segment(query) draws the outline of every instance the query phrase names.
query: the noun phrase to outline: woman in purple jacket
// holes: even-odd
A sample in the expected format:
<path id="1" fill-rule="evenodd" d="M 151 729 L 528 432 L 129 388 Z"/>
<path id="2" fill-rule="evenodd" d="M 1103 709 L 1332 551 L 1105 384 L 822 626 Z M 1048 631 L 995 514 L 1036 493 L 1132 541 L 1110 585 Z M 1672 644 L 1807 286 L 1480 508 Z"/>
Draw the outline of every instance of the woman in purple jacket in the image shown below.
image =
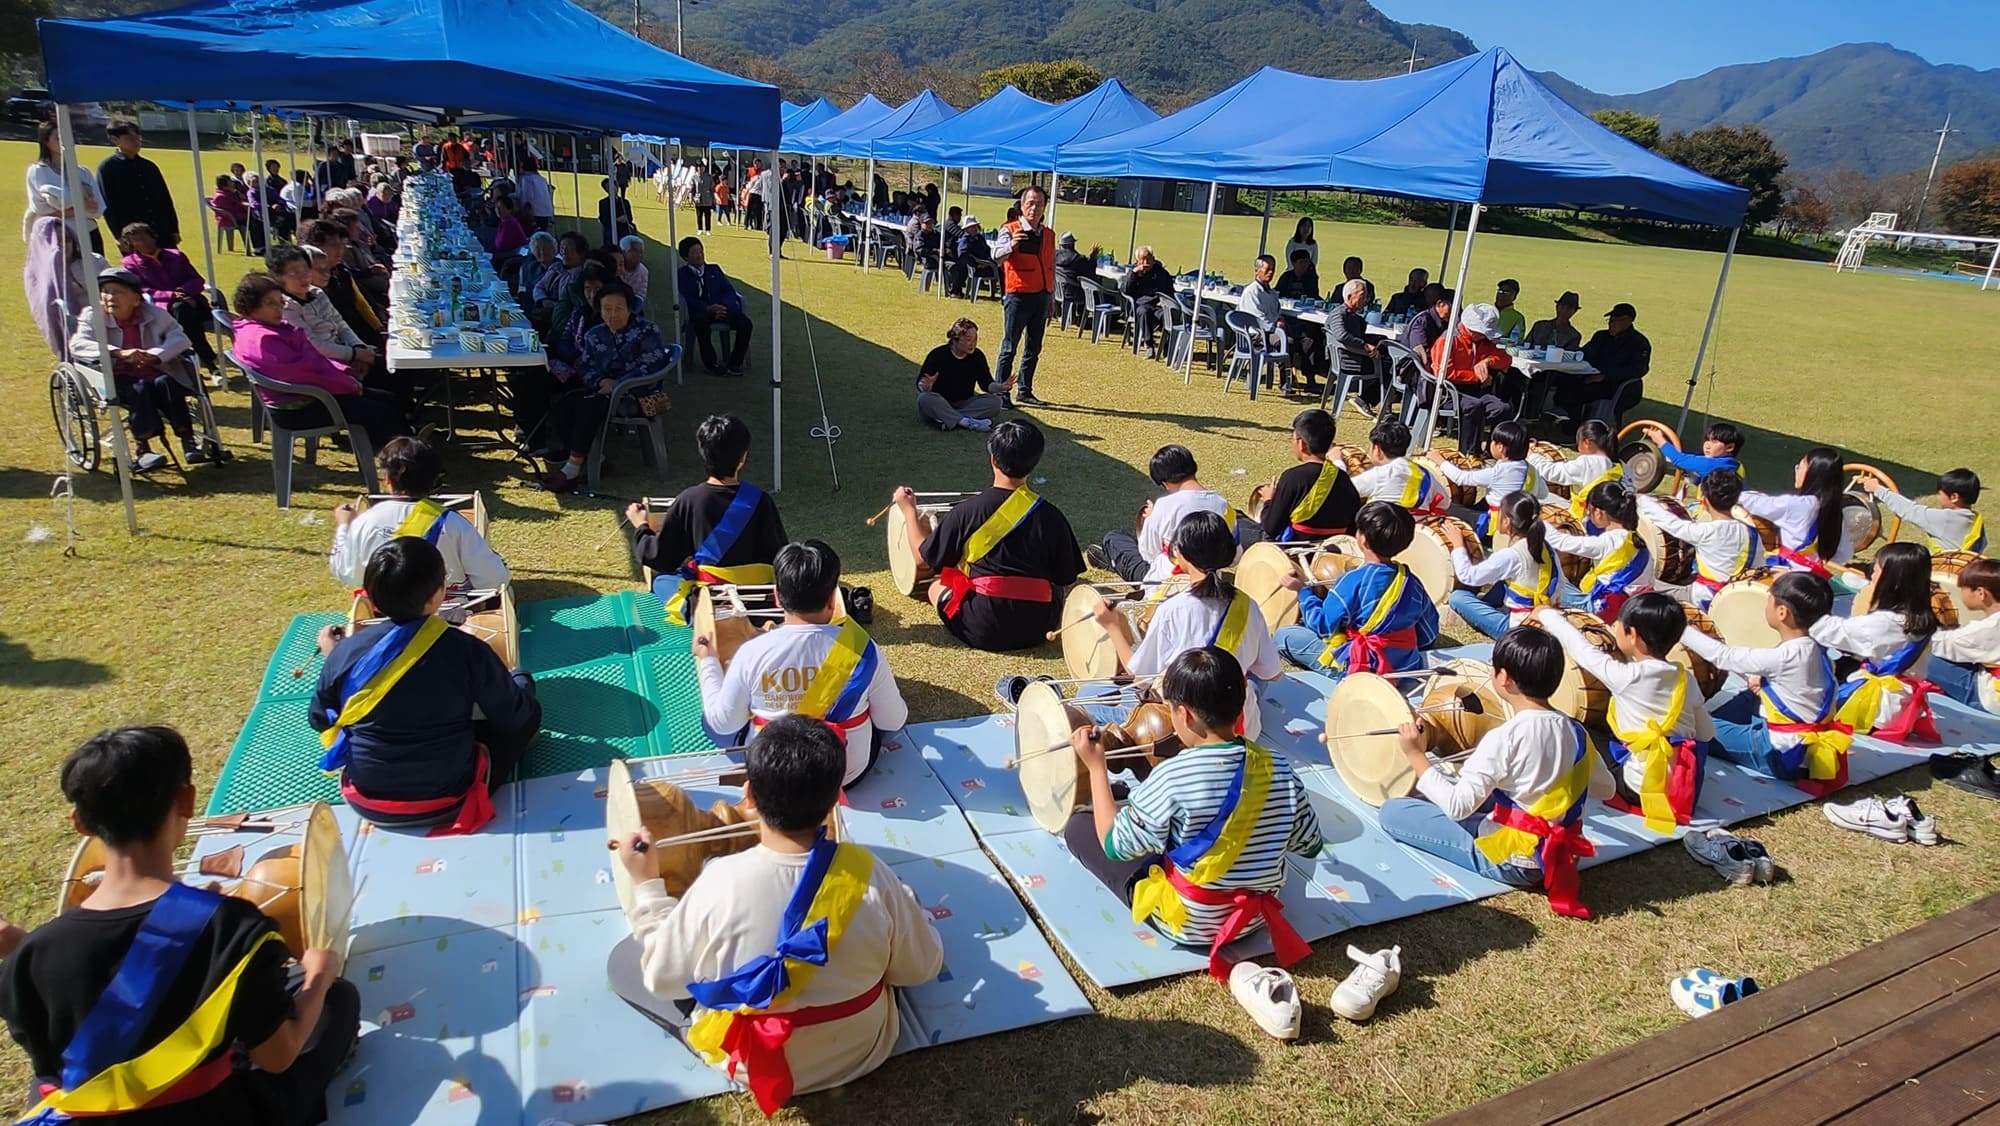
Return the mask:
<path id="1" fill-rule="evenodd" d="M 393 393 L 364 387 L 347 366 L 323 356 L 300 327 L 284 322 L 285 295 L 279 281 L 264 273 L 246 274 L 237 287 L 231 302 L 236 313 L 234 354 L 243 364 L 272 379 L 320 387 L 333 394 L 348 422 L 365 430 L 372 445 L 379 450 L 391 439 L 411 432 Z M 308 429 L 331 425 L 330 414 L 322 403 L 303 396 L 275 394 L 259 386 L 257 393 L 271 411 L 284 413 L 287 429 Z"/>

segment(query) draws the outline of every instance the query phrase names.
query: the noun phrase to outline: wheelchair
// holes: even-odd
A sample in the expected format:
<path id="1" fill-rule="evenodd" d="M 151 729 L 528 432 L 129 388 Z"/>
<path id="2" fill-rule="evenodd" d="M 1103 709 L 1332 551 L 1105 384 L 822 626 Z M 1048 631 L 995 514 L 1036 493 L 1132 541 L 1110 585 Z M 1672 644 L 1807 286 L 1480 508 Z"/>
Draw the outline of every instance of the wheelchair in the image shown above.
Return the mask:
<path id="1" fill-rule="evenodd" d="M 69 463 L 86 472 L 94 472 L 103 461 L 103 424 L 109 405 L 99 374 L 84 365 L 66 360 L 56 365 L 49 378 L 49 396 L 53 422 Z M 211 464 L 224 464 L 235 457 L 223 444 L 209 392 L 191 356 L 182 358 L 175 363 L 169 373 L 177 384 L 190 392 L 190 407 L 197 430 L 196 439 Z M 163 435 L 159 445 L 171 461 L 184 471 L 176 444 Z"/>

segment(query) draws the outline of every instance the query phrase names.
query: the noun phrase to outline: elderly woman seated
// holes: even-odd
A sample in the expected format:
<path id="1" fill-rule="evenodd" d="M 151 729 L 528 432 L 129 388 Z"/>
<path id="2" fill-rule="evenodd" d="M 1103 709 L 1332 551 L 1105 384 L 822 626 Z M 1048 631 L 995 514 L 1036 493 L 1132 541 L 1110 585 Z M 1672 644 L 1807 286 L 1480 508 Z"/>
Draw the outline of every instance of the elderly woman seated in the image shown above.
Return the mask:
<path id="1" fill-rule="evenodd" d="M 184 459 L 193 464 L 207 459 L 195 433 L 187 399 L 193 392 L 190 360 L 192 344 L 170 312 L 146 302 L 141 280 L 128 270 L 118 269 L 99 273 L 100 301 L 96 308 L 83 308 L 69 344 L 71 356 L 80 363 L 96 366 L 102 355 L 97 337 L 101 326 L 105 332 L 116 399 L 129 413 L 129 425 L 135 444 L 134 470 L 147 473 L 166 464 L 166 456 L 152 448 L 153 442 L 164 438 L 163 419 L 171 424 L 182 445 Z"/>
<path id="2" fill-rule="evenodd" d="M 388 392 L 364 387 L 350 368 L 323 355 L 300 327 L 285 321 L 286 293 L 280 282 L 266 273 L 252 273 L 244 277 L 233 294 L 232 307 L 236 314 L 234 354 L 243 365 L 273 380 L 319 387 L 331 393 L 348 423 L 362 427 L 377 450 L 391 439 L 411 432 L 396 397 Z M 303 430 L 331 425 L 331 416 L 324 404 L 311 397 L 274 392 L 258 386 L 257 393 L 275 419 L 282 417 L 284 429 Z"/>
<path id="3" fill-rule="evenodd" d="M 331 261 L 318 246 L 281 246 L 271 252 L 267 259 L 271 275 L 278 280 L 286 295 L 284 320 L 304 330 L 316 350 L 329 359 L 348 365 L 356 371 L 366 372 L 375 367 L 380 355 L 349 326 L 324 289 L 330 280 Z"/>
<path id="4" fill-rule="evenodd" d="M 667 365 L 670 354 L 654 323 L 635 313 L 633 295 L 622 283 L 610 282 L 595 294 L 596 325 L 588 331 L 570 388 L 551 405 L 548 419 L 551 435 L 566 448 L 567 458 L 543 480 L 546 488 L 559 493 L 575 488 L 583 476 L 586 461 L 611 411 L 629 414 L 637 411 L 628 394 L 613 402 L 617 386 L 623 380 L 660 371 Z"/>
<path id="5" fill-rule="evenodd" d="M 533 305 L 533 291 L 549 267 L 557 261 L 557 244 L 555 236 L 545 231 L 536 231 L 530 235 L 524 252 L 510 257 L 513 271 L 511 283 L 515 296 L 525 308 Z M 499 271 L 503 277 L 508 275 L 508 267 L 502 266 Z"/>
<path id="6" fill-rule="evenodd" d="M 642 237 L 634 234 L 621 237 L 617 248 L 618 272 L 619 281 L 632 291 L 634 310 L 641 313 L 645 310 L 649 286 L 649 272 L 645 262 L 646 243 Z"/>

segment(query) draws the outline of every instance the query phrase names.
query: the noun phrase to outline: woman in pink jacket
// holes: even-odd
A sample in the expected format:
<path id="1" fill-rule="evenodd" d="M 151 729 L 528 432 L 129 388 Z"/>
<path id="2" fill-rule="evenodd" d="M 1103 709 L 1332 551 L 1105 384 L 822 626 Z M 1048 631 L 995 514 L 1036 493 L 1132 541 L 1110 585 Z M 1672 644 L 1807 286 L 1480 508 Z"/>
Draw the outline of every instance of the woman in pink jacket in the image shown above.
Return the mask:
<path id="1" fill-rule="evenodd" d="M 243 364 L 272 379 L 320 387 L 333 394 L 348 422 L 364 429 L 378 451 L 392 438 L 412 433 L 393 393 L 364 387 L 347 366 L 323 356 L 300 327 L 284 322 L 285 294 L 279 282 L 265 273 L 246 274 L 236 289 L 231 303 L 236 315 L 234 353 Z M 304 396 L 276 394 L 259 387 L 256 392 L 270 410 L 284 413 L 287 429 L 309 429 L 332 424 L 324 404 Z"/>

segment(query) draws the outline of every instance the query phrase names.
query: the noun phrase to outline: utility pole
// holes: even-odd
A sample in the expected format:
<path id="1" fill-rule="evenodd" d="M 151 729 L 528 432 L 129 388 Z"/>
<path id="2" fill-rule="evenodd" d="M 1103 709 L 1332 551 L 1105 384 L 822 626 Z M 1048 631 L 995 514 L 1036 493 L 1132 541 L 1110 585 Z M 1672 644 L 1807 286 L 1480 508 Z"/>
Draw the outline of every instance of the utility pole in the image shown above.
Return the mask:
<path id="1" fill-rule="evenodd" d="M 1960 131 L 1951 129 L 1950 125 L 1951 115 L 1948 113 L 1943 127 L 1935 131 L 1939 135 L 1933 161 L 1928 174 L 1912 229 L 1918 231 L 1922 231 L 1922 223 L 1929 192 L 1938 170 L 1944 145 L 1948 135 Z"/>
<path id="2" fill-rule="evenodd" d="M 1417 53 L 1417 41 L 1413 36 L 1411 54 L 1407 73 L 1413 74 L 1416 64 L 1420 61 L 1425 61 L 1427 57 L 1421 56 Z"/>
<path id="3" fill-rule="evenodd" d="M 676 53 L 685 58 L 684 39 L 684 0 L 676 0 Z"/>
<path id="4" fill-rule="evenodd" d="M 632 33 L 635 38 L 640 36 L 641 32 L 641 0 L 633 0 L 633 20 Z"/>

